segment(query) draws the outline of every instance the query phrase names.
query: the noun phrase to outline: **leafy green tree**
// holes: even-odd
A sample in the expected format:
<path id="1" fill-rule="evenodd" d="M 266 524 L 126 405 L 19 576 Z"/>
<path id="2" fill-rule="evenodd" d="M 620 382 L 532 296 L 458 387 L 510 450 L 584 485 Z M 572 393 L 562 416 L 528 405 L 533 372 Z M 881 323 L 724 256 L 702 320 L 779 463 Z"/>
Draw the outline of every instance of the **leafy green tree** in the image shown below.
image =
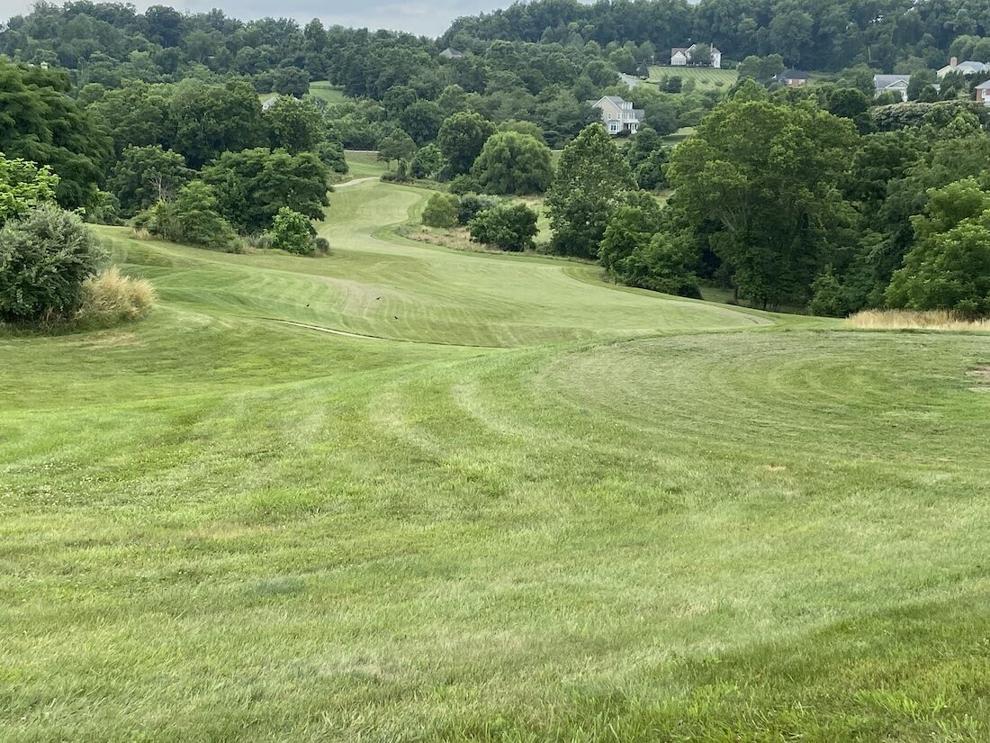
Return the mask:
<path id="1" fill-rule="evenodd" d="M 485 144 L 495 131 L 496 126 L 476 112 L 459 112 L 445 119 L 441 126 L 437 139 L 437 144 L 448 162 L 452 176 L 469 172 Z"/>
<path id="2" fill-rule="evenodd" d="M 810 289 L 810 284 L 852 220 L 852 212 L 837 188 L 858 140 L 852 123 L 807 105 L 776 103 L 749 92 L 719 106 L 699 127 L 695 135 L 674 149 L 667 173 L 688 222 L 699 230 L 704 223 L 717 225 L 708 239 L 720 257 L 734 268 L 733 280 L 739 291 L 764 307 L 790 301 L 804 302 Z"/>
<path id="3" fill-rule="evenodd" d="M 273 74 L 273 83 L 272 90 L 279 94 L 301 98 L 309 92 L 310 78 L 307 71 L 295 66 L 287 66 L 276 69 Z"/>
<path id="4" fill-rule="evenodd" d="M 437 104 L 431 101 L 418 100 L 406 108 L 399 116 L 399 122 L 401 127 L 413 140 L 418 146 L 422 146 L 436 139 L 438 132 L 443 121 L 443 116 Z"/>
<path id="5" fill-rule="evenodd" d="M 627 192 L 635 187 L 631 170 L 612 140 L 600 124 L 593 124 L 584 129 L 564 150 L 546 201 L 554 234 L 551 246 L 555 253 L 591 258 L 598 256 L 598 248 L 612 213 L 622 202 Z"/>
<path id="6" fill-rule="evenodd" d="M 272 149 L 282 148 L 293 154 L 305 151 L 315 151 L 323 138 L 323 121 L 321 113 L 312 102 L 299 100 L 288 96 L 280 96 L 263 112 L 262 117 L 267 133 L 269 145 Z"/>
<path id="7" fill-rule="evenodd" d="M 646 194 L 618 207 L 609 218 L 604 235 L 599 247 L 599 256 L 602 266 L 612 275 L 620 277 L 626 272 L 625 261 L 637 250 L 648 246 L 654 234 L 660 230 L 662 221 L 661 208 L 654 198 Z"/>
<path id="8" fill-rule="evenodd" d="M 533 248 L 537 229 L 538 216 L 534 210 L 521 203 L 500 203 L 477 214 L 469 223 L 469 227 L 472 240 L 497 247 L 509 251 L 520 251 Z"/>
<path id="9" fill-rule="evenodd" d="M 33 163 L 20 159 L 8 159 L 0 151 L 0 228 L 9 220 L 22 216 L 40 204 L 54 202 L 58 180 L 48 167 L 39 167 Z"/>
<path id="10" fill-rule="evenodd" d="M 701 299 L 697 278 L 692 268 L 695 257 L 692 252 L 689 236 L 682 233 L 663 231 L 654 234 L 647 246 L 638 246 L 622 264 L 620 278 L 626 284 L 674 295 Z"/>
<path id="11" fill-rule="evenodd" d="M 439 177 L 441 173 L 445 169 L 447 162 L 440 149 L 436 144 L 429 144 L 419 149 L 414 156 L 410 166 L 412 175 L 417 178 L 435 179 Z"/>
<path id="12" fill-rule="evenodd" d="M 156 146 L 132 147 L 125 148 L 121 158 L 115 166 L 109 185 L 124 215 L 132 215 L 160 201 L 172 199 L 181 187 L 193 178 L 193 171 L 186 167 L 184 158 L 178 153 Z"/>
<path id="13" fill-rule="evenodd" d="M 266 133 L 258 96 L 248 83 L 236 81 L 220 85 L 212 85 L 188 78 L 177 86 L 170 103 L 170 116 L 176 127 L 174 149 L 184 155 L 190 167 L 199 168 L 226 152 L 234 152 L 259 146 L 266 140 Z"/>
<path id="14" fill-rule="evenodd" d="M 316 154 L 307 152 L 292 155 L 283 150 L 271 151 L 263 147 L 236 152 L 224 152 L 215 163 L 202 170 L 203 179 L 215 189 L 221 214 L 237 228 L 246 233 L 258 233 L 267 228 L 281 207 L 288 207 L 314 220 L 324 220 L 324 209 L 328 204 L 329 172 Z"/>
<path id="15" fill-rule="evenodd" d="M 486 142 L 471 171 L 485 192 L 499 195 L 543 193 L 551 182 L 553 172 L 550 149 L 543 143 L 528 135 L 510 131 L 493 134 Z"/>
<path id="16" fill-rule="evenodd" d="M 83 281 L 97 271 L 106 258 L 92 234 L 77 215 L 64 211 L 52 204 L 40 204 L 19 218 L 7 221 L 0 230 L 0 320 L 11 322 L 32 322 L 41 320 L 70 318 L 80 306 Z"/>
<path id="17" fill-rule="evenodd" d="M 293 253 L 303 255 L 312 255 L 315 251 L 315 230 L 309 218 L 305 215 L 295 211 L 288 207 L 281 207 L 275 216 L 269 234 L 272 246 Z"/>
<path id="18" fill-rule="evenodd" d="M 457 217 L 458 223 L 466 226 L 480 212 L 493 207 L 499 202 L 496 197 L 471 193 L 467 193 L 459 198 Z"/>
<path id="19" fill-rule="evenodd" d="M 110 139 L 97 127 L 92 117 L 68 95 L 69 81 L 64 74 L 38 68 L 23 68 L 5 61 L 0 56 L 0 151 L 8 157 L 44 164 L 60 177 L 56 186 L 56 196 L 60 204 L 71 209 L 87 206 L 97 199 L 99 184 L 103 177 L 103 164 L 110 156 Z"/>
<path id="20" fill-rule="evenodd" d="M 119 157 L 127 147 L 160 145 L 168 149 L 173 143 L 175 126 L 170 114 L 170 100 L 173 86 L 153 85 L 138 81 L 129 81 L 121 88 L 108 91 L 87 107 L 94 120 L 101 122 L 108 132 L 112 140 L 114 153 Z"/>
<path id="21" fill-rule="evenodd" d="M 457 197 L 449 194 L 435 193 L 429 198 L 422 215 L 422 221 L 424 225 L 432 227 L 447 228 L 455 226 L 458 221 L 458 209 L 459 203 Z"/>
<path id="22" fill-rule="evenodd" d="M 887 302 L 892 306 L 919 310 L 946 309 L 974 316 L 990 316 L 990 194 L 982 190 L 976 178 L 968 178 L 933 191 L 924 214 L 912 219 L 917 240 L 905 257 L 903 267 L 895 272 L 886 293 Z"/>
<path id="23" fill-rule="evenodd" d="M 385 162 L 387 167 L 393 161 L 407 161 L 411 159 L 416 151 L 416 144 L 408 134 L 401 130 L 396 130 L 387 136 L 380 142 L 378 150 L 378 159 Z"/>
<path id="24" fill-rule="evenodd" d="M 135 226 L 146 229 L 152 234 L 169 241 L 228 251 L 236 249 L 237 239 L 234 229 L 220 213 L 216 193 L 209 185 L 200 180 L 194 180 L 183 186 L 173 201 L 161 201 L 135 218 Z"/>
<path id="25" fill-rule="evenodd" d="M 339 141 L 324 140 L 317 145 L 315 151 L 321 161 L 330 171 L 340 174 L 346 174 L 349 170 L 349 166 L 346 160 L 344 149 Z"/>

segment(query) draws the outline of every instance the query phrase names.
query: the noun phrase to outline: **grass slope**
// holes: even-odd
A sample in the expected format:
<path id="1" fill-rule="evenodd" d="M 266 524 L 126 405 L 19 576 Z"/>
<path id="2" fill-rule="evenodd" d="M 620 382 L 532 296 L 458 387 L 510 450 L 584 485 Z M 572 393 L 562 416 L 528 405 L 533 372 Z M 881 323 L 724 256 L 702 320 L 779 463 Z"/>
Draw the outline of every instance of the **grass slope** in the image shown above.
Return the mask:
<path id="1" fill-rule="evenodd" d="M 717 69 L 705 67 L 667 66 L 650 66 L 649 82 L 657 82 L 669 77 L 680 77 L 683 81 L 694 80 L 698 90 L 714 88 L 728 88 L 736 82 L 738 75 L 735 69 Z"/>
<path id="2" fill-rule="evenodd" d="M 400 240 L 386 228 L 417 213 L 426 191 L 363 181 L 336 191 L 324 232 L 334 247 L 325 260 L 266 253 L 233 256 L 129 238 L 124 230 L 105 229 L 125 270 L 153 279 L 163 303 L 146 322 L 108 331 L 52 337 L 0 337 L 0 723 L 4 740 L 593 740 L 742 739 L 983 740 L 990 733 L 987 552 L 990 395 L 969 371 L 990 360 L 988 335 L 853 332 L 826 321 L 782 318 L 600 284 L 592 268 L 550 259 L 461 253 Z"/>

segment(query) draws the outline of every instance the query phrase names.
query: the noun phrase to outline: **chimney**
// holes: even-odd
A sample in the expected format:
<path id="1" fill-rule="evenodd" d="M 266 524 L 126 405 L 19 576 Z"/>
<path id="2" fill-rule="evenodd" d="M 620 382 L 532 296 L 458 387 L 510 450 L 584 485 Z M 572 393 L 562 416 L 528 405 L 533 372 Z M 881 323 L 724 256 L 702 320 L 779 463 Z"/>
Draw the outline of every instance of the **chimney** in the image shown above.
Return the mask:
<path id="1" fill-rule="evenodd" d="M 958 58 L 954 56 L 950 58 L 949 63 L 950 67 L 954 68 L 958 66 Z"/>

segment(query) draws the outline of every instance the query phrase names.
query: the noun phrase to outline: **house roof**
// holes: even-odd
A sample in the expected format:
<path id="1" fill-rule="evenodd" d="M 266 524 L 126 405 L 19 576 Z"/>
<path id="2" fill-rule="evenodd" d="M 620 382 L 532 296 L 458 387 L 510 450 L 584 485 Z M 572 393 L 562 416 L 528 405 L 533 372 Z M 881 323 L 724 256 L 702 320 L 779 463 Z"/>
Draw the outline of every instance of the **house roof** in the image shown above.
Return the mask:
<path id="1" fill-rule="evenodd" d="M 789 69 L 781 73 L 776 77 L 780 80 L 807 80 L 810 76 L 808 72 L 793 69 Z"/>
<path id="2" fill-rule="evenodd" d="M 895 86 L 907 85 L 910 81 L 911 75 L 882 74 L 874 75 L 874 81 L 875 89 L 883 89 Z"/>
<path id="3" fill-rule="evenodd" d="M 975 89 L 982 90 L 990 90 L 990 79 L 975 86 Z"/>
<path id="4" fill-rule="evenodd" d="M 988 65 L 984 63 L 972 60 L 968 60 L 960 63 L 956 66 L 955 70 L 965 73 L 973 73 L 984 72 L 988 70 Z"/>

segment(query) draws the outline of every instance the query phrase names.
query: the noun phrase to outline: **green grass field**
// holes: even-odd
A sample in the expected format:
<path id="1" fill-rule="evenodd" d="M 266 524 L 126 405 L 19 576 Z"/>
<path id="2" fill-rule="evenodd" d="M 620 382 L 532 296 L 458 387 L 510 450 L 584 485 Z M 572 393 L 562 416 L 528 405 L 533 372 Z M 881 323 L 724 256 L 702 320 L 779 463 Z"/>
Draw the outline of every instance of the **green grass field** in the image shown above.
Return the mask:
<path id="1" fill-rule="evenodd" d="M 315 97 L 323 100 L 330 104 L 340 103 L 346 100 L 344 93 L 339 87 L 334 86 L 328 81 L 314 81 L 310 83 L 309 94 Z M 274 97 L 276 93 L 263 93 L 258 95 L 262 103 Z"/>
<path id="2" fill-rule="evenodd" d="M 235 256 L 131 238 L 123 228 L 100 228 L 125 271 L 152 279 L 162 301 L 147 321 L 110 330 L 48 337 L 0 335 L 0 727 L 2 740 L 316 740 L 327 741 L 986 740 L 990 733 L 990 547 L 990 391 L 978 368 L 990 363 L 990 335 L 847 331 L 838 322 L 767 314 L 605 285 L 591 266 L 544 258 L 458 252 L 399 239 L 389 227 L 417 216 L 429 191 L 369 181 L 338 188 L 321 231 L 333 245 L 330 256 L 311 260 L 270 252 Z"/>
<path id="3" fill-rule="evenodd" d="M 705 67 L 686 67 L 658 66 L 650 66 L 650 82 L 657 82 L 667 77 L 679 76 L 683 81 L 694 80 L 698 90 L 716 88 L 727 89 L 734 84 L 738 76 L 735 69 L 716 69 Z"/>

